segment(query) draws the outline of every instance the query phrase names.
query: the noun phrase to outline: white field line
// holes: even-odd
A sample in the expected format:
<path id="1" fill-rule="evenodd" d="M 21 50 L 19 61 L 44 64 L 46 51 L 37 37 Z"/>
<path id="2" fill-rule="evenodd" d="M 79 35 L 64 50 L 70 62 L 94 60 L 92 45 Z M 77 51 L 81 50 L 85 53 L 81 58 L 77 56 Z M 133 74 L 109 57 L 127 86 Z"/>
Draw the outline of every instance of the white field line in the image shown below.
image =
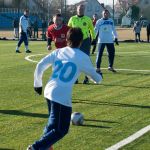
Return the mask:
<path id="1" fill-rule="evenodd" d="M 25 57 L 25 60 L 30 61 L 28 62 L 38 63 L 38 61 L 32 60 L 31 57 L 39 56 L 42 55 L 46 55 L 46 53 L 42 54 L 38 54 L 30 55 Z M 119 68 L 115 70 L 120 71 L 125 71 L 138 72 L 150 72 L 150 70 L 142 70 L 128 69 L 124 69 L 120 68 L 119 70 Z M 103 69 L 106 70 L 109 68 L 101 68 L 103 71 Z"/>
<path id="2" fill-rule="evenodd" d="M 150 72 L 150 70 L 140 70 L 128 69 L 114 69 L 117 71 L 125 71 L 138 72 Z M 109 68 L 100 68 L 103 70 L 107 70 Z"/>
<path id="3" fill-rule="evenodd" d="M 147 126 L 138 131 L 132 135 L 121 141 L 110 147 L 105 149 L 106 150 L 117 150 L 126 145 L 132 142 L 146 133 L 150 131 L 150 125 Z"/>
<path id="4" fill-rule="evenodd" d="M 37 56 L 44 55 L 46 54 L 33 54 L 35 55 L 30 55 L 25 57 L 25 60 L 30 61 L 28 62 L 38 63 L 38 61 L 36 61 L 29 58 L 32 57 Z"/>

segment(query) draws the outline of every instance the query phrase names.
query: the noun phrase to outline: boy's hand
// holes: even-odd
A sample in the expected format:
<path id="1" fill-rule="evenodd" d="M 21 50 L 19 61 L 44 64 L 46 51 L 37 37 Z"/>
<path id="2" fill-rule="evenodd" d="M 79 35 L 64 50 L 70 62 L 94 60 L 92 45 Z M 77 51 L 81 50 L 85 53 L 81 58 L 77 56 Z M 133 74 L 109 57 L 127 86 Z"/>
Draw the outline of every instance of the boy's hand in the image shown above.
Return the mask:
<path id="1" fill-rule="evenodd" d="M 116 37 L 115 40 L 116 45 L 119 45 L 118 40 Z"/>
<path id="2" fill-rule="evenodd" d="M 38 94 L 41 95 L 42 93 L 42 87 L 34 87 L 34 91 Z"/>

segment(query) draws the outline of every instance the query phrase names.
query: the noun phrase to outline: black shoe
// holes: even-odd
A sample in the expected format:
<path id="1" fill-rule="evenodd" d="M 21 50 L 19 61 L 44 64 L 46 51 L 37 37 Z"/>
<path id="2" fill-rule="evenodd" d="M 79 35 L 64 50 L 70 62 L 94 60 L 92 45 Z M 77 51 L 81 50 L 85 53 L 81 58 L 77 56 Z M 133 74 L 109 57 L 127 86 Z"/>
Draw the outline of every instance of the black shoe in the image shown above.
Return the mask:
<path id="1" fill-rule="evenodd" d="M 83 82 L 83 84 L 89 84 L 89 79 L 86 77 Z"/>
<path id="2" fill-rule="evenodd" d="M 18 50 L 16 50 L 16 53 L 22 53 Z"/>
<path id="3" fill-rule="evenodd" d="M 114 73 L 117 72 L 113 67 L 108 67 L 108 70 L 114 72 Z"/>
<path id="4" fill-rule="evenodd" d="M 26 53 L 31 53 L 33 51 L 27 50 L 26 49 Z"/>
<path id="5" fill-rule="evenodd" d="M 78 81 L 78 78 L 75 82 L 75 84 L 76 84 L 80 83 Z"/>

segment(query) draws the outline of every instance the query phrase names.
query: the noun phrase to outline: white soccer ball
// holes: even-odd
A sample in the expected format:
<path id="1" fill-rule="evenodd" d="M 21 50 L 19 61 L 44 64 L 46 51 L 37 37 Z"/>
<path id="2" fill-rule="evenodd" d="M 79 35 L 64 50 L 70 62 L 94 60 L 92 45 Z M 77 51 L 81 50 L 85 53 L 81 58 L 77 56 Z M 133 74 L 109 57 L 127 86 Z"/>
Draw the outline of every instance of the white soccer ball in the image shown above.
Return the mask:
<path id="1" fill-rule="evenodd" d="M 72 113 L 71 117 L 71 121 L 73 125 L 83 125 L 84 120 L 84 116 L 80 113 L 79 112 L 76 112 Z"/>

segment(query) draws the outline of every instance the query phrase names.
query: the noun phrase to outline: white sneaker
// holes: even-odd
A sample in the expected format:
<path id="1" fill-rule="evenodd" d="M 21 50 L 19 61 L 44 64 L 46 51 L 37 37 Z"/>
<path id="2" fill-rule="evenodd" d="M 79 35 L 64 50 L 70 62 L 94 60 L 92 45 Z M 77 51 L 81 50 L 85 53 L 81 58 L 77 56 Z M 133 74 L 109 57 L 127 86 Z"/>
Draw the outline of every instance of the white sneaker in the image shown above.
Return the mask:
<path id="1" fill-rule="evenodd" d="M 28 150 L 35 150 L 30 144 L 27 149 Z"/>

